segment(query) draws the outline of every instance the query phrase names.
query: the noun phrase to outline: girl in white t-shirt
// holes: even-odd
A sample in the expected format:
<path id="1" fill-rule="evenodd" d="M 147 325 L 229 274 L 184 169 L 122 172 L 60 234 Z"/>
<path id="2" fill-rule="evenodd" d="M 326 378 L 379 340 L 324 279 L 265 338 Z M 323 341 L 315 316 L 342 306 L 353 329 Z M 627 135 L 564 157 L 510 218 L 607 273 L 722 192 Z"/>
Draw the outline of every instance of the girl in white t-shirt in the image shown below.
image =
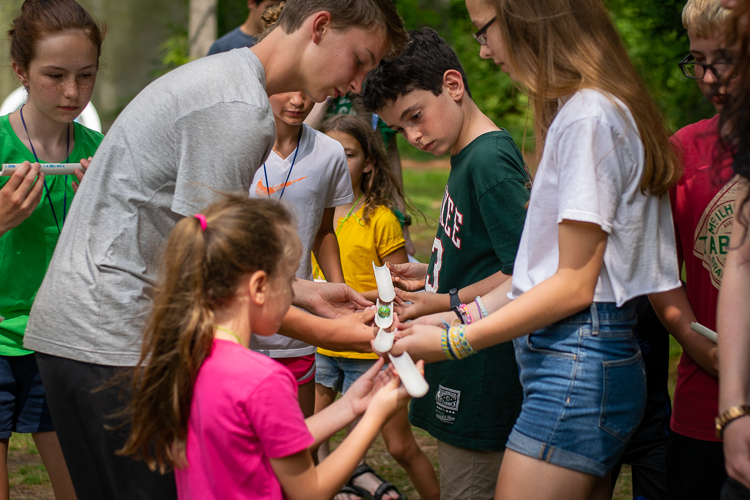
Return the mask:
<path id="1" fill-rule="evenodd" d="M 273 149 L 261 168 L 257 169 L 250 188 L 250 197 L 259 197 L 281 202 L 294 212 L 298 232 L 303 249 L 296 277 L 302 280 L 312 280 L 312 255 L 313 253 L 331 282 L 344 283 L 338 243 L 333 225 L 335 207 L 353 202 L 351 182 L 343 147 L 336 141 L 303 123 L 315 104 L 304 92 L 291 92 L 269 96 L 276 127 L 276 136 Z M 300 405 L 306 417 L 313 414 L 315 399 L 315 346 L 279 334 L 270 337 L 254 338 L 250 347 L 277 360 L 288 367 L 297 379 Z"/>
<path id="2" fill-rule="evenodd" d="M 528 93 L 535 117 L 535 138 L 541 155 L 511 285 L 504 285 L 483 298 L 494 313 L 489 315 L 481 298 L 460 310 L 464 323 L 442 329 L 422 325 L 405 330 L 394 348 L 431 361 L 465 358 L 477 350 L 514 338 L 524 395 L 523 408 L 508 442 L 496 489 L 497 498 L 556 499 L 610 498 L 609 474 L 638 424 L 645 406 L 646 386 L 641 352 L 632 332 L 635 322 L 634 297 L 679 287 L 679 281 L 668 191 L 681 175 L 676 157 L 670 148 L 663 117 L 640 80 L 601 0 L 466 0 L 483 58 L 490 58 Z"/>

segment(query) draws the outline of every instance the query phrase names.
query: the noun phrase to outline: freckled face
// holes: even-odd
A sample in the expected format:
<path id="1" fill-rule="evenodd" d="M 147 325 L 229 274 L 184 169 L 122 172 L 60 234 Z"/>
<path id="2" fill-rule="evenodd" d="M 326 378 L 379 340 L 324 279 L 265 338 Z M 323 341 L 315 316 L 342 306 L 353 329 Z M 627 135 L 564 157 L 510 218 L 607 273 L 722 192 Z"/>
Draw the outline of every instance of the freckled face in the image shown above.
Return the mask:
<path id="1" fill-rule="evenodd" d="M 311 111 L 315 103 L 303 92 L 287 92 L 289 93 L 276 94 L 269 97 L 273 113 L 277 119 L 279 119 L 290 125 L 299 125 L 303 123 Z"/>
<path id="2" fill-rule="evenodd" d="M 26 68 L 21 68 L 13 62 L 14 70 L 22 85 L 28 89 L 29 95 L 27 106 L 33 106 L 52 119 L 59 122 L 70 122 L 78 117 L 90 100 L 94 88 L 97 71 L 97 49 L 83 31 L 69 31 L 46 36 L 38 41 L 34 49 L 35 56 Z"/>
<path id="3" fill-rule="evenodd" d="M 445 85 L 441 94 L 436 97 L 431 91 L 423 90 L 415 90 L 402 96 L 378 111 L 378 115 L 385 121 L 387 125 L 404 136 L 411 145 L 429 153 L 439 156 L 449 153 L 454 154 L 458 152 L 453 150 L 458 142 L 459 129 L 444 126 L 448 123 L 460 123 L 462 119 L 460 115 L 461 109 L 451 97 Z"/>

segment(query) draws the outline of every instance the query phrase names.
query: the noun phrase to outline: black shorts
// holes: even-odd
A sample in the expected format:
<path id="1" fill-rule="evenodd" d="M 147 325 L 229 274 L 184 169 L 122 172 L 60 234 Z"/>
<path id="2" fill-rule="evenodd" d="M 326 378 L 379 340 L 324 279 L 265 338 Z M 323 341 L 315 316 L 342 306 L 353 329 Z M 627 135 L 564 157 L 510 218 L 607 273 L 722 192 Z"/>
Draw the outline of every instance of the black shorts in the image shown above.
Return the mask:
<path id="1" fill-rule="evenodd" d="M 129 433 L 130 425 L 122 425 L 122 419 L 113 418 L 114 414 L 125 407 L 129 398 L 130 380 L 125 378 L 121 384 L 106 386 L 124 368 L 92 364 L 44 354 L 36 353 L 37 360 L 47 393 L 47 397 L 60 443 L 77 496 L 78 500 L 93 500 L 110 499 L 115 500 L 150 499 L 169 500 L 177 498 L 173 472 L 165 475 L 150 471 L 143 461 L 136 461 L 130 458 L 116 455 L 116 451 L 123 447 Z"/>

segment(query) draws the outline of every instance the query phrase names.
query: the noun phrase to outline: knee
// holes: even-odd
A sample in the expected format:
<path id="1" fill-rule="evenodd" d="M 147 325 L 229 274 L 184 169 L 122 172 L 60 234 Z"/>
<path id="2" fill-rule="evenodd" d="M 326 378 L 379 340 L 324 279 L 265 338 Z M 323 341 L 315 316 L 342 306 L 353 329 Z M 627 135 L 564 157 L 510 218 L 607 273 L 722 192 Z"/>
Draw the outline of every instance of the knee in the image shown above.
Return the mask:
<path id="1" fill-rule="evenodd" d="M 386 441 L 386 447 L 389 453 L 403 468 L 405 464 L 410 464 L 421 451 L 416 442 L 412 439 L 398 439 L 396 440 L 390 440 Z"/>

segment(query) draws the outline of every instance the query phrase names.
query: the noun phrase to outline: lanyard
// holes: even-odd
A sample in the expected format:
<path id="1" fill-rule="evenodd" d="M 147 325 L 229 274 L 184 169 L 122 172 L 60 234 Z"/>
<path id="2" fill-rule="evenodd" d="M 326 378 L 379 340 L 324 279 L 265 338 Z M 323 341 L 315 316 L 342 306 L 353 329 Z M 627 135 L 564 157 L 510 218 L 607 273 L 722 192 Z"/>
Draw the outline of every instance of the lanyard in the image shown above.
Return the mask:
<path id="1" fill-rule="evenodd" d="M 47 199 L 59 234 L 61 231 L 57 217 L 45 179 L 43 182 Z M 33 154 L 37 163 L 39 163 L 39 160 L 29 134 L 27 128 L 23 114 L 23 104 L 20 109 L 20 115 L 24 129 L 26 133 Z M 67 176 L 64 176 L 64 187 L 63 192 L 64 196 L 63 203 L 63 226 L 65 222 L 67 209 Z M 67 133 L 66 144 L 66 163 L 69 162 L 70 148 L 70 128 L 68 124 L 66 129 Z"/>
<path id="2" fill-rule="evenodd" d="M 299 152 L 303 126 L 300 126 L 297 145 L 293 158 L 292 163 L 281 191 L 278 201 L 281 201 L 292 171 L 295 164 L 298 152 Z M 266 164 L 264 161 L 263 167 L 266 180 L 267 188 L 267 195 L 270 200 L 271 195 L 270 188 L 271 190 L 269 179 L 266 168 Z"/>
<path id="3" fill-rule="evenodd" d="M 352 214 L 363 195 L 362 192 L 357 199 L 347 215 L 341 221 L 335 233 L 337 237 L 344 224 L 349 218 Z M 364 223 L 360 219 L 355 216 L 361 226 L 364 226 Z"/>

